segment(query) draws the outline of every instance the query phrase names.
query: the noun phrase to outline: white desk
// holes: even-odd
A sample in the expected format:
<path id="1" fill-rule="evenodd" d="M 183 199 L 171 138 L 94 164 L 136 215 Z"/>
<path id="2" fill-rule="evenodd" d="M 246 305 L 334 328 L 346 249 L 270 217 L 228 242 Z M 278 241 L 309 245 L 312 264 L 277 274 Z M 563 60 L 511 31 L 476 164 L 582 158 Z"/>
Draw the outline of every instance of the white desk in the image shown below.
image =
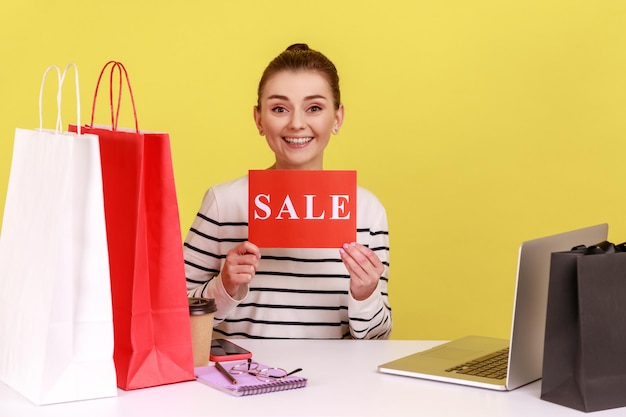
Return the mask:
<path id="1" fill-rule="evenodd" d="M 143 416 L 148 417 L 171 416 L 362 416 L 489 416 L 508 417 L 548 416 L 553 417 L 586 415 L 578 411 L 544 401 L 539 398 L 541 382 L 536 382 L 511 392 L 498 392 L 378 373 L 377 365 L 434 346 L 439 342 L 427 341 L 406 341 L 290 340 L 282 341 L 260 340 L 238 340 L 238 343 L 252 351 L 256 359 L 267 364 L 288 369 L 303 368 L 302 375 L 309 378 L 308 386 L 301 389 L 244 397 L 233 397 L 194 381 L 133 391 L 118 390 L 118 397 L 42 406 L 36 406 L 4 384 L 0 383 L 0 417 L 34 416 L 83 417 Z M 620 408 L 593 413 L 594 416 L 625 416 L 626 409 Z"/>

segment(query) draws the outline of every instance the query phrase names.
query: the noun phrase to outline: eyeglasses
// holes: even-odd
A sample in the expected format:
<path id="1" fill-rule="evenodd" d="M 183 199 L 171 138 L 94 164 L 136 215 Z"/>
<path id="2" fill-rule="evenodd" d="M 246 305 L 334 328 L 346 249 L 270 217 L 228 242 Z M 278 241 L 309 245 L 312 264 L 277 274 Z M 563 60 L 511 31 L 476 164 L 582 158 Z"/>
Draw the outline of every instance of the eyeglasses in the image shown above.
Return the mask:
<path id="1" fill-rule="evenodd" d="M 269 367 L 261 368 L 259 363 L 253 361 L 249 359 L 247 362 L 238 364 L 230 368 L 229 373 L 232 375 L 240 375 L 246 373 L 254 376 L 259 380 L 265 382 L 281 380 L 290 375 L 300 372 L 303 368 L 299 368 L 289 372 L 282 368 L 274 367 Z"/>

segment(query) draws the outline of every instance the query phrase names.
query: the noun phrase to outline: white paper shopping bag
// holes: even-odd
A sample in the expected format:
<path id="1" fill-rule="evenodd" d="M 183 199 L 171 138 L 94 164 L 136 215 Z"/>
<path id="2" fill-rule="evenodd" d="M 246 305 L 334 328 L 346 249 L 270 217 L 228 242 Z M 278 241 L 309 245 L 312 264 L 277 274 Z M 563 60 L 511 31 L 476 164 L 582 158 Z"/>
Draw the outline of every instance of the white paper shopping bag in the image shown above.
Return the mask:
<path id="1" fill-rule="evenodd" d="M 76 72 L 77 106 L 79 110 L 78 76 L 75 65 L 70 64 L 62 74 L 55 65 L 44 73 L 40 95 L 40 116 L 43 88 L 47 74 L 51 69 L 56 70 L 58 82 L 57 105 L 57 122 L 55 130 L 40 129 L 36 130 L 16 129 L 13 154 L 0 239 L 0 379 L 37 405 L 113 396 L 117 394 L 115 370 L 113 360 L 113 333 L 109 269 L 104 212 L 98 136 L 75 133 L 62 133 L 60 111 L 62 86 L 68 69 L 73 66 Z"/>

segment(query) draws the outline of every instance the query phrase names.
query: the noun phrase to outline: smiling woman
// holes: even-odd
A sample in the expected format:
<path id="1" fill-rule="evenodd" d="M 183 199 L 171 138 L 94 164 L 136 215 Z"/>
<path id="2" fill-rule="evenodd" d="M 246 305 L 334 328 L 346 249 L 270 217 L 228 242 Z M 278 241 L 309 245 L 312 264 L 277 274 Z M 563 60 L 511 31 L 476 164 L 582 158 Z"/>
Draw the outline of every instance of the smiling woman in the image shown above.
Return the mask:
<path id="1" fill-rule="evenodd" d="M 343 106 L 339 105 L 336 110 L 333 106 L 333 94 L 325 78 L 317 72 L 300 70 L 281 72 L 268 79 L 258 106 L 254 110 L 254 117 L 260 133 L 265 136 L 268 144 L 277 159 L 273 168 L 278 169 L 322 169 L 324 151 L 330 139 L 331 132 L 337 133 L 343 121 Z"/>
<path id="2" fill-rule="evenodd" d="M 266 69 L 259 84 L 257 105 L 254 109 L 254 118 L 260 134 L 265 136 L 269 146 L 276 156 L 276 162 L 272 168 L 277 169 L 323 169 L 323 153 L 329 141 L 331 133 L 337 134 L 343 122 L 344 110 L 340 100 L 339 79 L 335 66 L 321 53 L 311 50 L 304 44 L 294 44 L 271 62 Z"/>
<path id="3" fill-rule="evenodd" d="M 342 248 L 326 249 L 261 249 L 248 240 L 248 176 L 211 187 L 207 192 L 185 242 L 186 277 L 189 296 L 215 298 L 218 310 L 215 315 L 214 337 L 287 338 L 355 338 L 359 339 L 388 338 L 392 329 L 391 312 L 388 297 L 389 240 L 386 212 L 379 200 L 370 191 L 357 187 L 356 242 L 346 242 Z M 261 79 L 254 114 L 256 126 L 275 155 L 275 162 L 269 169 L 292 170 L 323 170 L 323 156 L 332 134 L 337 134 L 343 122 L 344 108 L 340 101 L 339 80 L 335 66 L 323 54 L 296 43 L 270 62 Z"/>

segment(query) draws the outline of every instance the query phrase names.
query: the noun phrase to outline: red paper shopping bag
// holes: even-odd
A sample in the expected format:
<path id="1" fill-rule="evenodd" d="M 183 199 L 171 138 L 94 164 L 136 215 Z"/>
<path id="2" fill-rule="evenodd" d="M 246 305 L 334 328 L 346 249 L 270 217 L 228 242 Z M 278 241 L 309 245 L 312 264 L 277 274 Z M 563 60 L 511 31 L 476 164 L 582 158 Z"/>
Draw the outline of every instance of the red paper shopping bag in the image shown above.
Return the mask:
<path id="1" fill-rule="evenodd" d="M 96 87 L 92 110 L 91 124 L 83 127 L 82 132 L 99 135 L 102 170 L 105 213 L 110 266 L 114 332 L 114 358 L 118 387 L 127 390 L 185 381 L 194 379 L 193 359 L 180 226 L 169 138 L 169 134 L 140 132 L 137 123 L 135 105 L 127 72 L 122 63 L 111 61 L 102 68 Z M 97 94 L 101 78 L 107 68 L 110 68 L 111 127 L 93 126 Z M 121 99 L 122 78 L 126 79 L 135 117 L 135 131 L 119 129 L 117 125 Z M 115 113 L 113 102 L 113 78 L 115 70 L 119 72 L 120 87 Z M 76 126 L 70 126 L 70 130 L 76 131 Z"/>

